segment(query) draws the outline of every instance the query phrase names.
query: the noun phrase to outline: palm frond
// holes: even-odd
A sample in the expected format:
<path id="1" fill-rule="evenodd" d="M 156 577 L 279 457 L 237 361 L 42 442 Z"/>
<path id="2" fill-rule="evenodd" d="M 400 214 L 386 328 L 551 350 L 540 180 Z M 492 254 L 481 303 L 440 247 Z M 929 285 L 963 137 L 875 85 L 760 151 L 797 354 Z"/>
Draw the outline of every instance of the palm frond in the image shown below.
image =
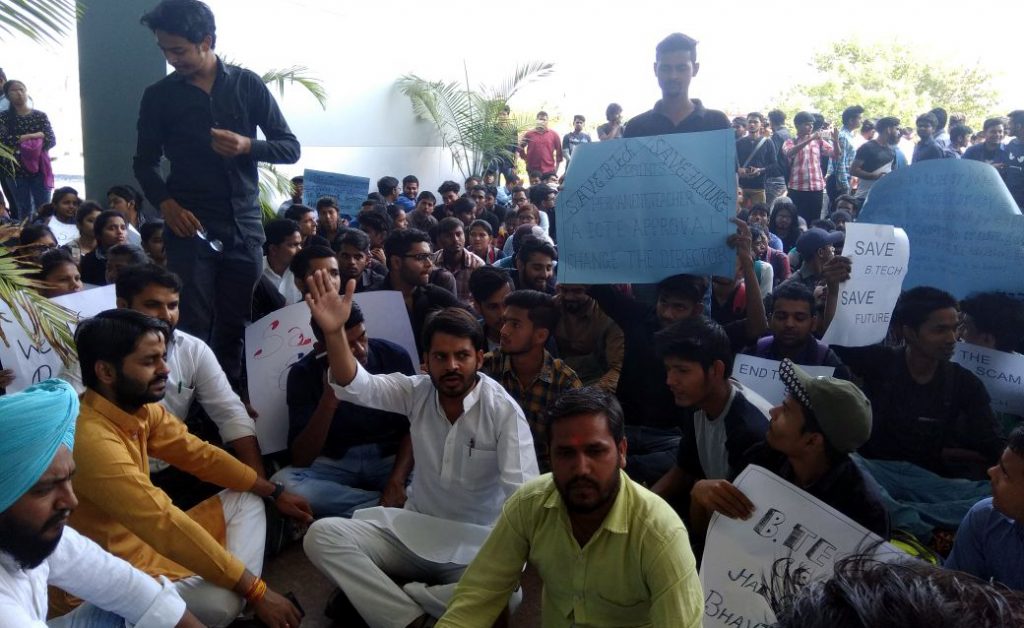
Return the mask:
<path id="1" fill-rule="evenodd" d="M 277 218 L 276 208 L 271 204 L 276 195 L 282 194 L 287 196 L 291 194 L 292 186 L 290 179 L 277 170 L 273 164 L 265 163 L 258 163 L 259 184 L 259 199 L 261 207 L 262 217 L 264 224 Z"/>
<path id="2" fill-rule="evenodd" d="M 507 77 L 496 89 L 488 90 L 482 90 L 491 95 L 491 98 L 508 101 L 524 86 L 537 80 L 550 76 L 554 71 L 554 64 L 540 61 L 532 61 L 516 68 L 511 76 Z"/>
<path id="3" fill-rule="evenodd" d="M 54 303 L 37 292 L 44 284 L 34 277 L 38 270 L 28 265 L 20 258 L 18 248 L 0 247 L 0 300 L 7 304 L 14 320 L 0 319 L 0 339 L 9 347 L 8 335 L 2 331 L 2 323 L 17 323 L 34 344 L 48 343 L 55 351 L 65 365 L 69 364 L 74 353 L 72 327 L 77 321 L 74 313 Z"/>
<path id="4" fill-rule="evenodd" d="M 301 86 L 314 97 L 322 108 L 326 111 L 327 101 L 327 93 L 322 81 L 309 73 L 309 68 L 305 66 L 293 66 L 286 68 L 268 70 L 262 74 L 261 79 L 266 85 L 276 85 L 279 94 L 283 97 L 286 86 L 294 84 Z"/>
<path id="5" fill-rule="evenodd" d="M 81 15 L 82 7 L 74 0 L 0 0 L 0 31 L 9 35 L 20 35 L 40 43 L 46 42 L 59 43 L 60 38 L 68 34 L 76 18 Z"/>
<path id="6" fill-rule="evenodd" d="M 480 173 L 492 159 L 512 156 L 509 146 L 516 143 L 519 134 L 527 128 L 530 122 L 525 120 L 502 119 L 501 114 L 509 99 L 523 86 L 530 82 L 551 75 L 554 65 L 546 62 L 531 62 L 518 67 L 498 88 L 481 87 L 475 90 L 471 86 L 468 70 L 464 62 L 463 82 L 430 81 L 414 74 L 404 75 L 395 84 L 409 98 L 415 117 L 431 122 L 439 135 L 443 147 L 451 153 L 453 163 L 465 177 Z"/>

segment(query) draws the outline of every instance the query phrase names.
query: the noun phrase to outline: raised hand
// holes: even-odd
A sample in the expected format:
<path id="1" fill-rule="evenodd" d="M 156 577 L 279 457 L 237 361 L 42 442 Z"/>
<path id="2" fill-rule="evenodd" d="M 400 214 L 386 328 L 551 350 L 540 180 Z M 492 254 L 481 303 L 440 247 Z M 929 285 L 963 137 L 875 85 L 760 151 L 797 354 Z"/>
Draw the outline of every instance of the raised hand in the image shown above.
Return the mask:
<path id="1" fill-rule="evenodd" d="M 343 328 L 350 315 L 355 287 L 355 279 L 350 279 L 345 286 L 345 294 L 341 295 L 335 290 L 330 277 L 326 271 L 318 270 L 306 279 L 309 291 L 305 297 L 305 301 L 309 307 L 313 318 L 321 328 L 325 336 L 343 332 Z"/>

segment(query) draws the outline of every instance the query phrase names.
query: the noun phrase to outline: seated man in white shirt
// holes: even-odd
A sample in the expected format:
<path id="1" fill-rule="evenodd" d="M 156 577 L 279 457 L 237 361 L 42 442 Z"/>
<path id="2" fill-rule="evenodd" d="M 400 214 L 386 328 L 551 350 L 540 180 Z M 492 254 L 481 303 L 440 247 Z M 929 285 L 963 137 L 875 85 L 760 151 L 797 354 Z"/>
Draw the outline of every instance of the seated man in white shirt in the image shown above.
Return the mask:
<path id="1" fill-rule="evenodd" d="M 295 284 L 294 277 L 289 268 L 290 263 L 295 255 L 302 247 L 303 237 L 301 233 L 299 224 L 293 220 L 285 218 L 271 221 L 264 226 L 266 241 L 264 247 L 265 253 L 263 265 L 263 274 L 285 299 L 285 305 L 293 304 L 302 300 L 302 296 Z"/>
<path id="2" fill-rule="evenodd" d="M 168 580 L 157 581 L 64 525 L 78 503 L 70 481 L 75 469 L 72 453 L 79 402 L 73 387 L 60 380 L 47 380 L 23 391 L 0 398 L 0 429 L 6 436 L 0 440 L 0 626 L 24 628 L 68 627 L 111 628 L 124 626 L 125 621 L 152 628 L 192 628 L 201 626 Z M 47 622 L 48 585 L 59 587 L 87 601 L 69 615 Z"/>
<path id="3" fill-rule="evenodd" d="M 255 424 L 242 401 L 232 389 L 223 370 L 209 346 L 200 339 L 176 329 L 179 317 L 179 302 L 182 285 L 177 275 L 154 263 L 123 268 L 115 287 L 118 308 L 135 310 L 163 321 L 171 328 L 172 335 L 167 347 L 167 363 L 170 371 L 165 396 L 160 402 L 172 415 L 185 419 L 194 401 L 198 401 L 206 413 L 216 425 L 223 443 L 234 452 L 238 459 L 255 470 L 260 477 L 265 477 L 260 448 L 256 436 Z M 84 392 L 79 366 L 76 361 L 61 377 L 71 382 L 79 393 Z M 165 463 L 151 458 L 151 467 L 154 483 L 161 485 L 159 474 L 168 467 Z"/>
<path id="4" fill-rule="evenodd" d="M 416 467 L 404 509 L 377 507 L 356 511 L 352 519 L 330 518 L 315 522 L 305 537 L 304 548 L 311 561 L 341 588 L 356 611 L 369 626 L 420 626 L 443 613 L 452 589 L 495 523 L 506 498 L 537 473 L 537 464 L 529 427 L 520 408 L 498 383 L 477 371 L 483 360 L 485 341 L 479 324 L 466 310 L 445 308 L 426 323 L 423 334 L 428 375 L 371 375 L 361 367 L 351 351 L 343 329 L 351 310 L 354 281 L 348 281 L 344 296 L 337 293 L 326 274 L 319 271 L 310 280 L 307 298 L 313 317 L 324 333 L 330 369 L 328 380 L 340 400 L 408 416 Z M 401 588 L 391 577 L 414 581 Z"/>

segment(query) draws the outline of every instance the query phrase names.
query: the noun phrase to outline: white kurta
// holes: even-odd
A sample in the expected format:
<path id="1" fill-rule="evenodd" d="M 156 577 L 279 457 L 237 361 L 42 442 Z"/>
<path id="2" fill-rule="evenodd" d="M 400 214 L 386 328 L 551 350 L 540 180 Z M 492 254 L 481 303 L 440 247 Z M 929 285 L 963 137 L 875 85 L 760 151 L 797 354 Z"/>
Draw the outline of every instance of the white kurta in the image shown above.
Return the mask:
<path id="1" fill-rule="evenodd" d="M 340 400 L 409 416 L 416 467 L 404 509 L 455 522 L 463 522 L 480 526 L 492 526 L 499 515 L 503 503 L 520 485 L 539 475 L 531 433 L 520 406 L 497 382 L 479 373 L 477 383 L 463 401 L 464 413 L 453 423 L 448 420 L 441 407 L 436 390 L 428 375 L 371 375 L 359 365 L 355 379 L 347 386 L 331 385 Z"/>
<path id="2" fill-rule="evenodd" d="M 55 551 L 40 566 L 30 570 L 21 569 L 9 555 L 0 553 L 0 627 L 45 628 L 48 604 L 47 585 L 54 585 L 94 605 L 124 617 L 130 623 L 153 628 L 174 627 L 185 613 L 185 604 L 168 580 L 161 583 L 99 547 L 96 543 L 82 536 L 67 526 Z"/>

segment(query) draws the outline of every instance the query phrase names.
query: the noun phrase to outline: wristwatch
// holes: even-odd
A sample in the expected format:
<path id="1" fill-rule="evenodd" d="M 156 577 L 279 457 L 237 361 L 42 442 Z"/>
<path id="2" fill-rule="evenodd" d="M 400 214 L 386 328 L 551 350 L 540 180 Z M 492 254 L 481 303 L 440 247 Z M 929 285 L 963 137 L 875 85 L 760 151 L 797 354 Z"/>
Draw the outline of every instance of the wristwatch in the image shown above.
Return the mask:
<path id="1" fill-rule="evenodd" d="M 267 499 L 271 501 L 276 501 L 279 497 L 285 490 L 284 484 L 279 482 L 274 483 L 274 491 L 269 495 Z"/>

